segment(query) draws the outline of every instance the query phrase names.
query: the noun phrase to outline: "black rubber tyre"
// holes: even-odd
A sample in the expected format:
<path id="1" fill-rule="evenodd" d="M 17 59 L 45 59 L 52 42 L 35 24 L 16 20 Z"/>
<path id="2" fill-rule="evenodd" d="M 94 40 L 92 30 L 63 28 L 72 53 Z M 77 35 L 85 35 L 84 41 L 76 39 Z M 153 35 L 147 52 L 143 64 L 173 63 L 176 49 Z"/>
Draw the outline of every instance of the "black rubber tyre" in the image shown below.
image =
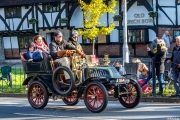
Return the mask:
<path id="1" fill-rule="evenodd" d="M 88 109 L 89 110 L 94 113 L 98 113 L 104 110 L 106 107 L 108 103 L 108 96 L 107 91 L 103 84 L 99 82 L 92 82 L 88 84 L 84 92 L 84 102 L 85 104 Z"/>
<path id="2" fill-rule="evenodd" d="M 29 85 L 28 90 L 28 95 L 27 93 L 28 97 L 28 100 L 31 106 L 36 109 L 42 109 L 47 105 L 49 98 L 48 92 L 47 89 L 42 82 L 38 81 L 34 81 Z"/>
<path id="3" fill-rule="evenodd" d="M 118 98 L 120 103 L 125 107 L 128 108 L 132 108 L 136 107 L 139 103 L 141 99 L 141 89 L 139 85 L 135 80 L 131 79 L 130 78 L 130 82 L 128 84 L 128 89 L 127 87 L 128 93 L 126 94 L 124 94 L 119 97 L 121 98 Z M 125 89 L 121 92 L 127 92 Z"/>
<path id="4" fill-rule="evenodd" d="M 69 96 L 67 97 L 63 97 L 62 100 L 66 105 L 72 106 L 77 104 L 80 100 L 80 99 L 75 96 Z"/>
<path id="5" fill-rule="evenodd" d="M 61 66 L 57 68 L 56 69 L 53 74 L 52 82 L 55 89 L 58 94 L 64 96 L 62 95 L 66 95 L 71 94 L 72 91 L 75 87 L 75 83 L 74 74 L 73 76 L 72 72 L 68 67 L 64 66 Z M 66 84 L 64 81 L 66 80 L 63 80 L 60 76 L 60 75 L 62 71 L 65 71 L 69 74 L 71 82 L 70 84 Z"/>

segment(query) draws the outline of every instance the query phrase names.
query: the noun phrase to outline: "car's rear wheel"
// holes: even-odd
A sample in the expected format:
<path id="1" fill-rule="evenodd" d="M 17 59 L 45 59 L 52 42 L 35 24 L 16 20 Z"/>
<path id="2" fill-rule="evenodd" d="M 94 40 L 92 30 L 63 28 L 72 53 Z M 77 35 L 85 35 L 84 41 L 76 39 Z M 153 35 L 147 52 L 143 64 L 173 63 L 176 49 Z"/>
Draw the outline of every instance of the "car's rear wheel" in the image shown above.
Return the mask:
<path id="1" fill-rule="evenodd" d="M 136 107 L 139 103 L 141 99 L 141 89 L 139 85 L 135 80 L 131 79 L 130 78 L 130 82 L 127 84 L 127 88 L 121 88 L 121 90 L 120 94 L 121 94 L 119 98 L 118 98 L 120 103 L 125 107 L 128 108 L 132 108 Z"/>
<path id="2" fill-rule="evenodd" d="M 72 95 L 69 95 L 65 97 L 62 98 L 62 101 L 67 105 L 72 106 L 77 104 L 80 100 L 81 99 L 77 98 L 77 90 L 73 90 L 71 94 Z"/>
<path id="3" fill-rule="evenodd" d="M 28 100 L 31 106 L 36 109 L 40 109 L 44 108 L 47 104 L 49 99 L 49 97 L 47 89 L 42 82 L 38 81 L 34 81 L 29 85 L 28 90 L 28 94 L 27 94 L 28 96 Z"/>

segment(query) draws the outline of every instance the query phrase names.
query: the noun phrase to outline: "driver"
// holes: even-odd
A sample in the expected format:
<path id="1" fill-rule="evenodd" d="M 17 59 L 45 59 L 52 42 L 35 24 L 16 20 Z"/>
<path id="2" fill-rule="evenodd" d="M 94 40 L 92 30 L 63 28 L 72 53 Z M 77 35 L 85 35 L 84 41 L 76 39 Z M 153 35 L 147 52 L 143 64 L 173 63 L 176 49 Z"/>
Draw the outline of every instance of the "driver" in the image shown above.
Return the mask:
<path id="1" fill-rule="evenodd" d="M 70 68 L 70 62 L 69 57 L 65 56 L 67 55 L 70 55 L 71 54 L 70 50 L 76 50 L 76 53 L 81 54 L 82 58 L 83 57 L 86 55 L 82 53 L 74 47 L 68 43 L 67 42 L 66 40 L 63 40 L 63 36 L 61 32 L 59 31 L 55 31 L 54 34 L 54 40 L 52 40 L 52 41 L 49 45 L 50 53 L 54 61 L 55 65 L 55 67 L 59 66 L 60 63 L 63 66 L 68 66 L 66 67 Z M 67 83 L 70 82 L 70 78 L 69 74 L 65 72 L 64 75 L 65 73 L 65 78 L 67 81 Z"/>

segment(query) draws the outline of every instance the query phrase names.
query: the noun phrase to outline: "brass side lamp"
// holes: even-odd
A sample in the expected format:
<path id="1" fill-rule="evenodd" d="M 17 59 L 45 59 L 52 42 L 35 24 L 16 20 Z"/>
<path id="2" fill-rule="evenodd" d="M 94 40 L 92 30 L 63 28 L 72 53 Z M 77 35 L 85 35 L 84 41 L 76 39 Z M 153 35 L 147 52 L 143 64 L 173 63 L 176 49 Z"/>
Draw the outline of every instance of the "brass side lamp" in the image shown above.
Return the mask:
<path id="1" fill-rule="evenodd" d="M 110 62 L 109 55 L 108 54 L 104 54 L 104 60 L 103 61 L 105 66 L 109 66 L 108 65 Z"/>

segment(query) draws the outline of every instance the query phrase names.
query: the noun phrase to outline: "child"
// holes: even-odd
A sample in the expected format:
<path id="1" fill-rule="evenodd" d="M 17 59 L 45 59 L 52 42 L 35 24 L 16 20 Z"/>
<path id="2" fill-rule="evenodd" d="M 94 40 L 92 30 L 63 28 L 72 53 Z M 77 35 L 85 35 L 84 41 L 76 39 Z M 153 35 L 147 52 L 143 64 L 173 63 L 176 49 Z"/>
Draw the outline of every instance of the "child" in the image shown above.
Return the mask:
<path id="1" fill-rule="evenodd" d="M 143 79 L 147 77 L 149 69 L 147 67 L 144 63 L 143 64 L 139 58 L 133 58 L 132 61 L 132 63 L 139 63 L 138 72 L 137 70 L 139 79 Z"/>
<path id="2" fill-rule="evenodd" d="M 25 55 L 25 59 L 29 62 L 37 62 L 42 61 L 42 56 L 40 52 L 36 51 L 35 52 L 34 44 L 32 43 L 30 43 L 28 47 L 28 49 Z"/>

